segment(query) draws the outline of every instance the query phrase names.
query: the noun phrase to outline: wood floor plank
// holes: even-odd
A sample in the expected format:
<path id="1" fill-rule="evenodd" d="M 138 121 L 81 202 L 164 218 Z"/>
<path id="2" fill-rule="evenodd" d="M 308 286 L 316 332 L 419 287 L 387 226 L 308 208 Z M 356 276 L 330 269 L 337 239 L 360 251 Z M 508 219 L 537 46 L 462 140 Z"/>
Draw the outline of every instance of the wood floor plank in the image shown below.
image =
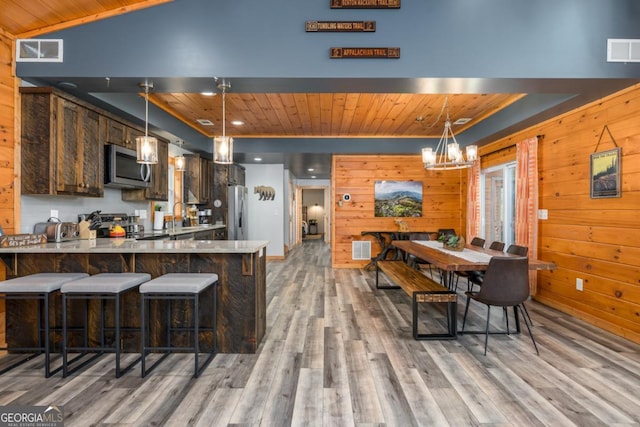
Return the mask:
<path id="1" fill-rule="evenodd" d="M 267 332 L 256 354 L 219 354 L 197 380 L 193 378 L 193 354 L 173 353 L 143 380 L 138 367 L 121 378 L 114 379 L 114 355 L 105 355 L 88 367 L 63 379 L 60 374 L 44 379 L 42 355 L 0 376 L 0 405 L 64 405 L 67 426 L 111 425 L 116 426 L 241 426 L 304 425 L 376 427 L 416 425 L 423 426 L 640 426 L 640 346 L 533 301 L 527 303 L 541 355 L 537 356 L 527 333 L 490 336 L 487 356 L 484 355 L 484 335 L 463 335 L 451 341 L 415 341 L 412 336 L 411 300 L 401 291 L 375 289 L 375 272 L 358 269 L 331 269 L 330 248 L 320 240 L 312 240 L 292 249 L 285 260 L 267 262 Z M 420 328 L 426 330 L 446 325 L 443 308 L 424 304 L 420 312 Z M 483 330 L 486 309 L 482 304 L 471 303 L 467 328 Z M 500 309 L 492 309 L 491 328 L 505 328 L 505 320 Z M 460 291 L 458 310 L 459 327 L 463 317 L 465 296 Z M 10 357 L 0 355 L 0 366 L 7 363 Z M 512 312 L 508 313 L 511 329 L 515 326 Z"/>
<path id="2" fill-rule="evenodd" d="M 322 390 L 323 376 L 322 369 L 301 368 L 300 370 L 298 386 L 295 395 L 295 401 L 293 413 L 291 419 L 291 424 L 295 425 L 312 427 L 316 426 L 320 427 L 323 426 L 323 407 L 324 399 L 318 397 L 318 390 Z"/>
<path id="3" fill-rule="evenodd" d="M 362 342 L 358 341 L 349 341 L 345 343 L 345 354 L 351 400 L 353 411 L 354 420 L 357 424 L 366 423 L 383 423 L 385 419 L 380 404 L 376 390 L 375 383 L 368 359 L 368 355 Z"/>

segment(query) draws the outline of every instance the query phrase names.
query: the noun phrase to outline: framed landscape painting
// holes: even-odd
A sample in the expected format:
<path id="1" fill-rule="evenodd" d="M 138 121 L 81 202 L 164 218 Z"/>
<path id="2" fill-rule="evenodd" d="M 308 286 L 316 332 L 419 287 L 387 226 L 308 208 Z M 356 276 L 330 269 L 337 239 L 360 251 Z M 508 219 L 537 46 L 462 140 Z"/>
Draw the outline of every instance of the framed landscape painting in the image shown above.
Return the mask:
<path id="1" fill-rule="evenodd" d="M 621 185 L 620 181 L 621 171 L 621 148 L 591 154 L 590 168 L 591 190 L 591 198 L 612 198 L 621 196 Z"/>
<path id="2" fill-rule="evenodd" d="M 375 181 L 374 193 L 375 207 L 375 217 L 422 217 L 422 181 Z"/>

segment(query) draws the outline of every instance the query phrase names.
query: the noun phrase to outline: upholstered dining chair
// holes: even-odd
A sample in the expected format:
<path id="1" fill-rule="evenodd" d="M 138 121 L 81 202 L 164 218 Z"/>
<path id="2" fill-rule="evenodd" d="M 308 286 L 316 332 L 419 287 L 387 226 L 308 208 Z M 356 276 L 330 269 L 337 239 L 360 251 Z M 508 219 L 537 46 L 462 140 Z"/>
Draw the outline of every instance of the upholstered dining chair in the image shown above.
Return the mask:
<path id="1" fill-rule="evenodd" d="M 465 271 L 458 271 L 460 272 L 455 272 L 456 276 L 455 286 L 454 287 L 454 291 L 457 291 L 458 282 L 460 277 L 466 278 L 467 282 L 468 290 L 470 290 L 469 279 L 469 274 L 473 272 Z M 473 237 L 470 243 L 471 246 L 475 246 L 478 247 L 483 248 L 486 240 L 478 237 Z"/>
<path id="2" fill-rule="evenodd" d="M 471 271 L 467 273 L 467 279 L 468 291 L 472 291 L 474 283 L 475 284 L 481 287 L 484 274 L 484 271 Z M 488 249 L 493 250 L 500 251 L 504 250 L 505 243 L 498 241 L 493 241 L 490 245 Z"/>
<path id="3" fill-rule="evenodd" d="M 486 356 L 489 333 L 490 310 L 493 305 L 504 308 L 513 307 L 517 327 L 519 330 L 519 320 L 518 313 L 524 302 L 529 298 L 528 267 L 528 257 L 492 257 L 486 270 L 483 284 L 478 292 L 466 291 L 467 298 L 461 331 L 463 335 L 467 317 L 470 301 L 474 300 L 487 306 L 487 315 L 484 333 L 485 339 L 484 353 Z M 539 353 L 528 319 L 523 313 L 522 317 L 527 328 L 537 354 Z M 507 325 L 507 334 L 510 332 Z"/>

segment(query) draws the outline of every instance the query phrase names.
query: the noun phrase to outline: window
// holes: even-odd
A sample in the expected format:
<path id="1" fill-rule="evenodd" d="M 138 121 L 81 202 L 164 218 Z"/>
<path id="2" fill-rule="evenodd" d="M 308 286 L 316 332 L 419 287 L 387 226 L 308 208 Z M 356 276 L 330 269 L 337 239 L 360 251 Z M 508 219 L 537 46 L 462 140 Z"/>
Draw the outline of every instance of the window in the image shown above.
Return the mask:
<path id="1" fill-rule="evenodd" d="M 515 222 L 516 214 L 515 210 L 516 178 L 516 163 L 514 162 L 483 170 L 481 173 L 481 227 L 483 235 L 487 242 L 498 241 L 504 242 L 506 247 L 515 242 Z"/>

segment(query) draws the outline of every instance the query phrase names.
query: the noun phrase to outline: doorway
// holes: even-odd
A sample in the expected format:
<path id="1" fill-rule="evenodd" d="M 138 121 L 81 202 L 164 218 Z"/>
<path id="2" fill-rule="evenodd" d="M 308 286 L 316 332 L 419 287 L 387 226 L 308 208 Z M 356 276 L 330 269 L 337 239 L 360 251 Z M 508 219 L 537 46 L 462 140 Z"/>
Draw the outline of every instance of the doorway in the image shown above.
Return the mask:
<path id="1" fill-rule="evenodd" d="M 298 235 L 297 243 L 312 240 L 321 240 L 325 242 L 330 242 L 330 225 L 328 197 L 329 192 L 327 187 L 320 186 L 316 187 L 308 186 L 298 187 L 298 193 L 299 197 L 296 198 L 298 202 L 299 220 L 297 225 Z"/>
<path id="2" fill-rule="evenodd" d="M 500 241 L 505 243 L 507 247 L 515 242 L 515 203 L 516 163 L 510 163 L 481 171 L 481 191 L 483 195 L 481 199 L 482 225 L 484 238 L 488 241 Z"/>

